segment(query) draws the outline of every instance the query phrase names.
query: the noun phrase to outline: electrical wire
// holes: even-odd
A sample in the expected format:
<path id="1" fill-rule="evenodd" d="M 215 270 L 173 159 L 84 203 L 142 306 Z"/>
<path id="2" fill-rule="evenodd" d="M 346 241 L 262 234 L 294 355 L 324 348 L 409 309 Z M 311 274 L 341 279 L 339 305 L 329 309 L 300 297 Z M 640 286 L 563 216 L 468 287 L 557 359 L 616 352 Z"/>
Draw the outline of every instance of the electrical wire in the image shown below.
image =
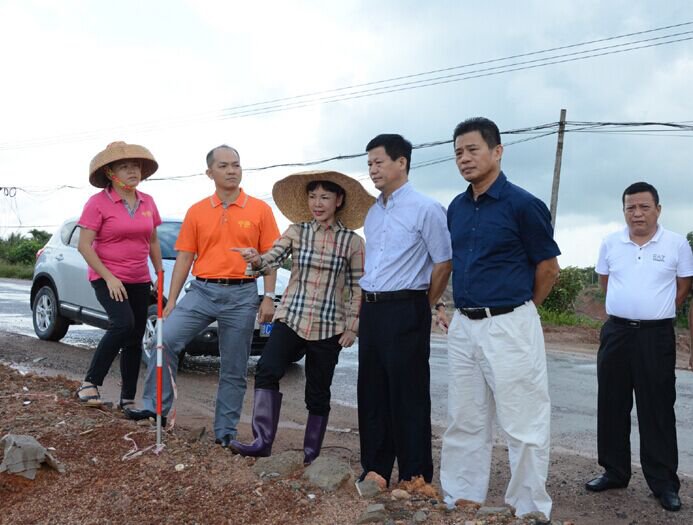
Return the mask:
<path id="1" fill-rule="evenodd" d="M 235 106 L 218 111 L 204 113 L 200 116 L 191 116 L 155 121 L 133 126 L 123 126 L 115 129 L 132 131 L 134 127 L 143 131 L 152 131 L 163 126 L 182 125 L 212 118 L 216 120 L 254 116 L 301 108 L 313 105 L 332 103 L 438 85 L 570 62 L 675 43 L 693 39 L 693 36 L 670 40 L 675 37 L 689 35 L 692 31 L 682 32 L 605 46 L 493 67 L 396 84 L 395 82 L 451 71 L 558 51 L 687 26 L 693 25 L 691 21 L 678 24 L 666 26 L 563 46 L 445 68 L 438 69 L 306 94 Z M 88 140 L 107 133 L 114 133 L 112 128 L 90 132 L 86 132 L 13 142 L 0 143 L 0 151 L 75 141 Z M 389 85 L 358 91 L 352 90 L 373 86 L 381 86 L 385 84 Z M 651 43 L 662 39 L 671 39 L 665 42 Z M 330 93 L 334 94 L 326 97 L 322 96 Z M 647 45 L 633 46 L 639 43 Z"/>

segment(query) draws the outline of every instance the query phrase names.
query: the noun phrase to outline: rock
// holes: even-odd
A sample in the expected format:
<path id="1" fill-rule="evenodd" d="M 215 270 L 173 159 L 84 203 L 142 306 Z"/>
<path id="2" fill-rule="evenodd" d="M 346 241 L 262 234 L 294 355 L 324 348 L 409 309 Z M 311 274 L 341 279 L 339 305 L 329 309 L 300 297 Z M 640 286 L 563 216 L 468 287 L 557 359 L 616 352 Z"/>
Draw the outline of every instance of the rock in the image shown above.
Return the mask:
<path id="1" fill-rule="evenodd" d="M 476 514 L 476 518 L 483 518 L 492 516 L 501 517 L 513 517 L 513 513 L 511 508 L 505 507 L 481 507 Z"/>
<path id="2" fill-rule="evenodd" d="M 413 515 L 412 519 L 414 523 L 421 523 L 425 522 L 428 518 L 428 514 L 424 511 L 423 510 L 419 510 Z"/>
<path id="3" fill-rule="evenodd" d="M 326 457 L 320 456 L 304 471 L 303 478 L 308 480 L 312 484 L 326 491 L 331 492 L 335 490 L 351 477 L 351 469 L 349 465 L 341 461 Z"/>
<path id="4" fill-rule="evenodd" d="M 57 461 L 34 437 L 26 435 L 6 434 L 0 441 L 4 446 L 3 460 L 0 464 L 0 472 L 6 472 L 19 475 L 31 480 L 35 478 L 36 472 L 41 466 L 44 463 L 61 473 L 65 472 L 64 466 Z"/>
<path id="5" fill-rule="evenodd" d="M 379 486 L 381 490 L 385 490 L 387 486 L 387 481 L 381 476 L 375 472 L 371 471 L 367 473 L 367 474 L 364 478 L 364 480 L 372 480 L 376 482 Z"/>
<path id="6" fill-rule="evenodd" d="M 370 504 L 365 511 L 356 522 L 357 524 L 372 523 L 376 523 L 383 522 L 387 519 L 387 515 L 384 504 Z"/>
<path id="7" fill-rule="evenodd" d="M 546 518 L 544 514 L 538 511 L 535 511 L 521 516 L 523 520 L 528 520 L 530 524 L 543 525 L 548 525 L 552 522 Z"/>
<path id="8" fill-rule="evenodd" d="M 380 486 L 375 480 L 371 479 L 364 479 L 364 480 L 355 484 L 358 492 L 361 497 L 366 498 L 371 498 L 375 496 L 381 492 Z"/>
<path id="9" fill-rule="evenodd" d="M 264 458 L 259 458 L 252 467 L 253 472 L 257 475 L 263 477 L 268 475 L 272 477 L 279 476 L 286 476 L 290 474 L 303 466 L 303 452 L 293 451 L 287 451 L 279 454 Z"/>
<path id="10" fill-rule="evenodd" d="M 202 426 L 203 427 L 196 428 L 189 431 L 185 437 L 186 441 L 189 443 L 200 441 L 205 436 L 207 431 L 206 427 Z"/>
<path id="11" fill-rule="evenodd" d="M 473 509 L 477 510 L 481 508 L 481 504 L 471 500 L 461 499 L 459 499 L 455 501 L 455 506 L 458 508 L 469 509 Z"/>
<path id="12" fill-rule="evenodd" d="M 394 489 L 391 494 L 395 498 L 399 500 L 406 500 L 410 499 L 410 495 L 406 490 L 398 489 Z"/>

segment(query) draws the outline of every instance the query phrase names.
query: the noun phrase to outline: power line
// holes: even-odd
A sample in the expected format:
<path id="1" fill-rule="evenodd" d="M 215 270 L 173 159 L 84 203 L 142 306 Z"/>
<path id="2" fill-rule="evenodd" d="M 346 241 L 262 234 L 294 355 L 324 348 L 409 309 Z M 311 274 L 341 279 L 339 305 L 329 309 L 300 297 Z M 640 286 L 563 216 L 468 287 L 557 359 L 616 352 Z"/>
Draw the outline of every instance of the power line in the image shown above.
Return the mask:
<path id="1" fill-rule="evenodd" d="M 391 83 L 450 71 L 511 60 L 600 43 L 692 25 L 691 21 L 682 23 L 573 44 L 499 58 L 417 73 L 306 94 L 235 106 L 214 112 L 206 112 L 199 115 L 162 120 L 116 129 L 132 131 L 133 127 L 146 131 L 151 131 L 163 125 L 181 125 L 210 118 L 219 120 L 260 115 L 302 108 L 312 105 L 332 103 L 438 85 L 570 62 L 664 45 L 693 39 L 693 36 L 670 40 L 675 37 L 689 35 L 691 31 L 676 33 L 596 48 L 493 67 L 396 84 Z M 80 141 L 97 137 L 107 132 L 114 133 L 112 128 L 90 132 L 86 132 L 0 144 L 0 151 L 42 145 L 47 145 L 70 141 Z M 377 85 L 383 86 L 359 91 L 352 90 Z M 663 39 L 671 39 L 665 42 L 651 43 Z M 650 42 L 646 45 L 634 46 L 634 44 Z"/>
<path id="2" fill-rule="evenodd" d="M 639 131 L 640 133 L 668 131 L 679 131 L 681 134 L 672 136 L 693 136 L 683 134 L 693 132 L 693 121 L 668 122 L 646 121 L 611 122 L 567 121 L 565 132 L 594 133 L 632 133 Z M 502 144 L 506 147 L 550 136 L 557 132 L 558 121 L 532 126 L 501 131 L 502 136 L 523 135 L 531 136 Z M 343 154 L 310 161 L 279 163 L 256 167 L 244 168 L 243 172 L 256 172 L 276 168 L 291 168 L 310 167 L 336 161 L 353 159 L 367 156 L 367 151 L 357 153 Z M 40 193 L 44 194 L 63 189 L 83 189 L 88 186 L 61 185 L 56 187 L 41 189 L 33 189 L 17 187 L 15 189 L 31 195 Z M 412 164 L 411 169 L 415 170 L 453 160 L 454 156 L 447 155 Z M 203 176 L 204 172 L 184 175 L 165 177 L 153 177 L 146 180 L 153 182 L 176 181 Z M 452 139 L 425 142 L 413 145 L 413 150 L 419 150 L 452 144 Z M 643 130 L 644 127 L 658 126 L 666 129 Z"/>

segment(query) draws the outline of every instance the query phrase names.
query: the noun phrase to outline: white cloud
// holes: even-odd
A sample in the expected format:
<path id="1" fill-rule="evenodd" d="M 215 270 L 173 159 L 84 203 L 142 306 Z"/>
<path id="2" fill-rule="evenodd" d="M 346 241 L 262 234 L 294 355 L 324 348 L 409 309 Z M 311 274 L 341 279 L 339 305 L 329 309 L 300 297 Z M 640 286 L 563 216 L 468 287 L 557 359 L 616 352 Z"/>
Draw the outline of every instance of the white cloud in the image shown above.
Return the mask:
<path id="1" fill-rule="evenodd" d="M 87 165 L 92 156 L 113 139 L 146 144 L 160 161 L 160 178 L 203 172 L 207 149 L 224 142 L 239 148 L 245 168 L 363 151 L 366 141 L 379 132 L 400 132 L 415 143 L 448 138 L 457 121 L 485 114 L 507 129 L 555 121 L 562 106 L 568 109 L 568 120 L 693 120 L 693 102 L 688 94 L 693 83 L 693 60 L 687 43 L 484 78 L 246 118 L 218 120 L 219 109 L 479 61 L 687 21 L 691 5 L 685 0 L 675 0 L 662 5 L 646 1 L 502 2 L 493 6 L 458 2 L 426 3 L 406 1 L 320 3 L 312 1 L 244 3 L 206 0 L 94 2 L 85 0 L 0 2 L 0 67 L 4 76 L 0 88 L 0 185 L 52 189 L 46 193 L 19 194 L 13 201 L 0 196 L 0 236 L 12 230 L 18 215 L 25 224 L 57 224 L 66 214 L 76 215 L 92 189 L 87 184 Z M 693 155 L 687 138 L 571 134 L 566 135 L 557 231 L 564 253 L 562 264 L 593 264 L 596 255 L 590 253 L 609 225 L 620 224 L 620 194 L 629 182 L 647 179 L 661 190 L 665 226 L 683 233 L 691 229 L 688 184 Z M 504 167 L 511 179 L 548 202 L 555 149 L 555 136 L 506 148 Z M 206 176 L 175 182 L 146 183 L 142 189 L 153 194 L 165 214 L 180 217 L 191 203 L 212 191 Z M 414 184 L 447 205 L 465 186 L 452 162 L 412 171 Z M 251 194 L 268 195 L 273 182 L 297 168 L 245 173 L 244 185 Z M 25 149 L 3 149 L 3 144 L 54 136 L 59 138 L 74 132 L 87 133 L 83 140 Z M 328 164 L 351 175 L 365 175 L 365 158 Z M 451 146 L 415 151 L 414 163 L 451 154 Z M 81 186 L 80 190 L 54 190 L 61 184 Z M 183 117 L 191 117 L 183 126 L 165 123 Z M 144 122 L 158 124 L 146 131 L 139 125 Z"/>

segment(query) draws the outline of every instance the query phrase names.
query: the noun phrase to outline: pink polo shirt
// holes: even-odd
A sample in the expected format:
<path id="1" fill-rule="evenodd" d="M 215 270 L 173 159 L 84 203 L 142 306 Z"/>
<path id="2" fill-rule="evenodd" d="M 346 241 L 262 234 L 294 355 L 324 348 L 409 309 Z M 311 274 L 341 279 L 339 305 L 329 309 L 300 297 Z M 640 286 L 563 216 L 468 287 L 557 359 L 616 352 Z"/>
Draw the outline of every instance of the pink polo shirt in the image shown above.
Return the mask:
<path id="1" fill-rule="evenodd" d="M 104 265 L 119 279 L 125 283 L 142 283 L 151 281 L 147 261 L 150 249 L 150 241 L 153 230 L 162 222 L 156 206 L 151 196 L 136 190 L 137 200 L 134 213 L 131 215 L 125 203 L 119 195 L 110 186 L 92 196 L 86 203 L 78 223 L 83 228 L 96 231 L 96 236 L 92 246 Z M 89 266 L 87 275 L 91 282 L 101 277 Z"/>

